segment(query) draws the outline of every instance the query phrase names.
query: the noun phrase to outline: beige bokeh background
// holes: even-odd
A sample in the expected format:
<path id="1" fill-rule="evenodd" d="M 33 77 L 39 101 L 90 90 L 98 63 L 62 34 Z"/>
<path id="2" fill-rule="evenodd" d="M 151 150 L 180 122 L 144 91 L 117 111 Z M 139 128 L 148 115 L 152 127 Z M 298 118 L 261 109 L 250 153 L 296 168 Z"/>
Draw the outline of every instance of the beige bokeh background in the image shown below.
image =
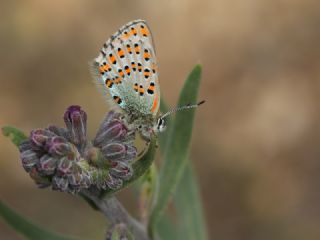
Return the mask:
<path id="1" fill-rule="evenodd" d="M 104 41 L 122 25 L 131 20 L 139 18 L 146 19 L 152 29 L 157 50 L 162 94 L 171 106 L 175 104 L 180 89 L 187 74 L 196 63 L 203 63 L 203 78 L 200 93 L 201 99 L 208 101 L 197 112 L 191 154 L 200 182 L 205 214 L 211 239 L 227 240 L 270 239 L 320 239 L 320 118 L 319 98 L 320 90 L 320 5 L 319 1 L 305 0 L 224 1 L 220 0 L 168 0 L 62 1 L 27 0 L 23 1 L 0 1 L 0 125 L 11 124 L 19 127 L 26 131 L 51 124 L 63 125 L 62 115 L 67 105 L 80 104 L 89 114 L 88 135 L 93 137 L 100 121 L 108 107 L 92 83 L 87 64 L 98 52 Z M 61 233 L 79 236 L 83 239 L 102 239 L 105 229 L 105 219 L 80 199 L 63 193 L 37 189 L 20 164 L 18 151 L 8 140 L 0 136 L 0 181 L 1 199 L 34 221 Z M 127 190 L 119 195 L 133 214 L 137 214 L 135 201 L 131 191 Z M 22 239 L 1 221 L 0 226 L 0 239 Z"/>

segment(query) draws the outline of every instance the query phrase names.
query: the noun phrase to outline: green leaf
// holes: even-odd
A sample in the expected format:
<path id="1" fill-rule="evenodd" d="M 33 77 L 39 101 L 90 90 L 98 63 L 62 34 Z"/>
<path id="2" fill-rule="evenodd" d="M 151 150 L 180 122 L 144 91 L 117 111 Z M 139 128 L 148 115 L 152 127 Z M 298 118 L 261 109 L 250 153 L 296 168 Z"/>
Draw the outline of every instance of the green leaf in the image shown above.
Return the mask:
<path id="1" fill-rule="evenodd" d="M 172 123 L 172 128 L 167 137 L 167 146 L 164 153 L 164 158 L 160 173 L 160 177 L 159 184 L 160 182 L 159 190 L 155 199 L 149 222 L 149 232 L 151 236 L 153 236 L 154 230 L 158 221 L 161 216 L 163 211 L 167 204 L 171 195 L 175 190 L 184 170 L 187 160 L 191 137 L 195 110 L 191 109 L 185 111 L 181 111 L 177 113 L 173 122 Z M 188 77 L 181 92 L 178 103 L 178 106 L 182 106 L 191 103 L 196 103 L 201 76 L 201 66 L 197 64 Z"/>
<path id="2" fill-rule="evenodd" d="M 157 225 L 157 232 L 161 240 L 178 240 L 180 239 L 178 233 L 176 224 L 175 224 L 169 216 L 165 215 L 159 221 Z M 197 239 L 196 237 L 195 239 Z"/>
<path id="3" fill-rule="evenodd" d="M 202 203 L 195 174 L 192 168 L 191 159 L 188 159 L 188 163 L 181 179 L 178 185 L 177 190 L 173 197 L 174 204 L 178 226 L 175 226 L 168 216 L 164 216 L 159 222 L 157 226 L 157 231 L 162 239 L 195 239 L 204 240 L 208 239 L 207 232 Z M 160 149 L 163 153 L 167 147 L 166 140 L 167 135 L 160 135 Z M 161 105 L 161 110 L 164 114 L 169 109 L 163 99 Z M 168 129 L 163 133 L 169 133 L 172 119 L 167 119 L 167 125 Z M 176 232 L 174 236 L 174 232 Z"/>
<path id="4" fill-rule="evenodd" d="M 143 222 L 147 222 L 152 202 L 153 197 L 156 190 L 157 172 L 155 164 L 153 163 L 144 176 L 140 178 L 139 195 L 138 202 L 140 207 L 139 208 L 140 212 L 139 210 L 140 220 Z"/>
<path id="5" fill-rule="evenodd" d="M 114 193 L 119 191 L 136 181 L 138 179 L 145 174 L 150 167 L 153 162 L 155 155 L 157 147 L 156 140 L 154 137 L 150 142 L 147 152 L 139 159 L 132 164 L 134 174 L 133 175 L 129 180 L 123 181 L 123 184 L 121 188 L 116 190 L 108 189 L 102 192 L 101 197 L 107 196 Z"/>
<path id="6" fill-rule="evenodd" d="M 48 231 L 32 223 L 27 219 L 17 213 L 4 204 L 1 200 L 0 202 L 0 215 L 7 223 L 9 225 L 22 235 L 27 239 L 34 240 L 70 240 L 74 238 L 63 237 L 56 234 Z"/>
<path id="7" fill-rule="evenodd" d="M 193 240 L 195 239 L 200 240 L 204 240 L 208 239 L 205 220 L 204 217 L 202 203 L 198 186 L 190 161 L 189 161 L 185 169 L 182 177 L 177 188 L 177 191 L 174 196 L 174 205 L 177 212 L 179 235 L 179 239 L 188 240 Z"/>
<path id="8" fill-rule="evenodd" d="M 10 138 L 13 144 L 14 144 L 18 147 L 23 140 L 27 139 L 27 136 L 20 130 L 14 127 L 10 126 L 4 126 L 3 128 L 2 126 L 2 131 L 3 135 Z"/>

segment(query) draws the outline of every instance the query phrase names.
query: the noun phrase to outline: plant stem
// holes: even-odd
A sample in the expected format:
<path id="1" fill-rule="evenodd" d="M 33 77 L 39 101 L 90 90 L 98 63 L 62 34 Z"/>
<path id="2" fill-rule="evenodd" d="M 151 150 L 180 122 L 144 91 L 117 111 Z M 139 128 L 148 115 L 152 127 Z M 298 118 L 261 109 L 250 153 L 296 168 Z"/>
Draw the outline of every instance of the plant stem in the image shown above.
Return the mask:
<path id="1" fill-rule="evenodd" d="M 131 216 L 117 199 L 115 196 L 109 197 L 100 198 L 95 194 L 87 190 L 82 192 L 82 194 L 91 200 L 103 214 L 107 217 L 111 224 L 117 224 L 121 223 L 125 224 L 136 240 L 149 240 L 145 226 L 144 226 Z"/>

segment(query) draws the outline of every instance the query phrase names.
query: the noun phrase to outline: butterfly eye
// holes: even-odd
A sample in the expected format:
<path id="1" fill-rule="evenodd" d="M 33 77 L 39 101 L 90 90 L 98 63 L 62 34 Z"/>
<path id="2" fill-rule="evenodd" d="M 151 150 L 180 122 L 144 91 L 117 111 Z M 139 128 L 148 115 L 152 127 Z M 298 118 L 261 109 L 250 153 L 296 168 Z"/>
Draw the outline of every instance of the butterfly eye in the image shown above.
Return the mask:
<path id="1" fill-rule="evenodd" d="M 158 121 L 157 125 L 157 129 L 159 132 L 163 132 L 164 131 L 166 127 L 165 124 L 165 120 L 163 118 L 159 118 Z"/>

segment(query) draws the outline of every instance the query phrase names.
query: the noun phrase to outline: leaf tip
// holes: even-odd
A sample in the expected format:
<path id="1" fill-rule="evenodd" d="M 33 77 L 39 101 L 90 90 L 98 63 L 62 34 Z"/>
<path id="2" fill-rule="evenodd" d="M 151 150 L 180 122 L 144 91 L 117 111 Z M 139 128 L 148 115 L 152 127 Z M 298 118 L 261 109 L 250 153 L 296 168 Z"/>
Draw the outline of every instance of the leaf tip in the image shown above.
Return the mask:
<path id="1" fill-rule="evenodd" d="M 27 136 L 20 130 L 14 127 L 10 126 L 3 126 L 1 129 L 3 135 L 10 138 L 14 145 L 19 146 L 21 142 L 27 138 Z"/>
<path id="2" fill-rule="evenodd" d="M 10 133 L 8 129 L 9 129 L 9 126 L 3 126 L 2 128 L 1 126 L 1 131 L 4 136 L 8 137 Z"/>
<path id="3" fill-rule="evenodd" d="M 193 69 L 193 71 L 196 71 L 201 73 L 202 71 L 202 65 L 199 63 L 195 65 Z"/>

